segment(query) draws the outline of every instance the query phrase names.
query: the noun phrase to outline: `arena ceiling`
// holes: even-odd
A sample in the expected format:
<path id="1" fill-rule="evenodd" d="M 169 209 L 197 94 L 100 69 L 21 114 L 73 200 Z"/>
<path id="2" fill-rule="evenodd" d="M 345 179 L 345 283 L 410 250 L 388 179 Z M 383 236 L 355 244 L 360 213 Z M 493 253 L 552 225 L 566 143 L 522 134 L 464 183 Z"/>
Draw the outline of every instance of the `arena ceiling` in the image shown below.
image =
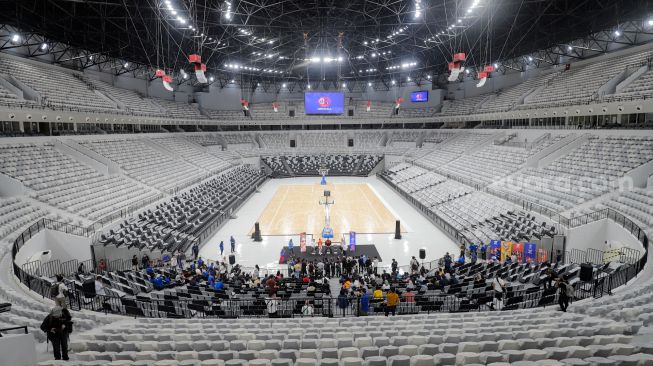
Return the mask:
<path id="1" fill-rule="evenodd" d="M 502 61 L 568 42 L 605 29 L 617 29 L 622 22 L 644 19 L 653 9 L 651 0 L 188 0 L 0 0 L 0 23 L 56 41 L 128 62 L 177 71 L 188 67 L 187 56 L 192 53 L 201 54 L 209 73 L 280 80 L 369 80 L 403 72 L 424 71 L 435 74 L 443 73 L 454 52 L 468 53 L 468 64 L 478 66 Z"/>

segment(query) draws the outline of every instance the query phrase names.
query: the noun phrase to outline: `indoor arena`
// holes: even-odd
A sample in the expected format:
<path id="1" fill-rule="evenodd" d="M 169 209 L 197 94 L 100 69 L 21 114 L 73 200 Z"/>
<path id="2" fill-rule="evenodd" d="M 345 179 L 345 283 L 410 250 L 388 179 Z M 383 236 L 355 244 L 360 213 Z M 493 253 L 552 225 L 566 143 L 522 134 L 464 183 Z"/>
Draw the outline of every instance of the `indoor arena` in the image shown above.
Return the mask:
<path id="1" fill-rule="evenodd" d="M 0 366 L 513 366 L 653 366 L 653 273 L 648 235 L 653 235 L 653 3 L 649 0 L 274 0 L 0 0 Z"/>

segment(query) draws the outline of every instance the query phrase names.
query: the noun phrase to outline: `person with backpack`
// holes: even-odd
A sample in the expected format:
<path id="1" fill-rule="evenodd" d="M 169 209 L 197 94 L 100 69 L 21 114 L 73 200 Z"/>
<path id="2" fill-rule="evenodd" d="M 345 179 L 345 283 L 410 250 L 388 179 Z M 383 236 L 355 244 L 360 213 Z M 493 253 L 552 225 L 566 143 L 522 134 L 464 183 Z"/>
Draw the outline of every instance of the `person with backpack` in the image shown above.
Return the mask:
<path id="1" fill-rule="evenodd" d="M 46 317 L 39 328 L 46 334 L 48 341 L 52 342 L 55 360 L 69 360 L 68 353 L 68 343 L 69 333 L 72 332 L 72 318 L 68 310 L 59 306 L 55 306 Z"/>
<path id="2" fill-rule="evenodd" d="M 559 303 L 560 309 L 564 312 L 566 312 L 569 305 L 570 299 L 573 298 L 575 290 L 574 290 L 573 286 L 568 283 L 564 278 L 560 278 L 557 284 L 559 291 Z"/>
<path id="3" fill-rule="evenodd" d="M 343 318 L 345 315 L 346 317 L 346 310 L 349 306 L 349 300 L 347 296 L 347 290 L 343 288 L 344 289 L 341 289 L 340 293 L 337 299 L 337 305 L 342 311 Z"/>
<path id="4" fill-rule="evenodd" d="M 69 289 L 63 282 L 63 275 L 56 275 L 56 281 L 50 288 L 50 297 L 55 301 L 55 305 L 63 308 L 67 308 L 66 302 L 66 298 L 68 294 Z"/>

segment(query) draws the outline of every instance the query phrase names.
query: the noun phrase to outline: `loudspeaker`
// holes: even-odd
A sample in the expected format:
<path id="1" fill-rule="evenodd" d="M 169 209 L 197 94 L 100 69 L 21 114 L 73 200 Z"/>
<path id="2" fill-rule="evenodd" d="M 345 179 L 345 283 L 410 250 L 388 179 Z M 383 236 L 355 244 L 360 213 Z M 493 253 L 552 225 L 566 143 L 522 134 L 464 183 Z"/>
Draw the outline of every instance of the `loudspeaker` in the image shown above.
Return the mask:
<path id="1" fill-rule="evenodd" d="M 423 260 L 426 258 L 426 254 L 425 249 L 423 249 L 423 248 L 419 250 L 419 257 L 422 261 Z"/>
<path id="2" fill-rule="evenodd" d="M 348 147 L 354 147 L 354 140 L 352 139 L 348 139 Z"/>
<path id="3" fill-rule="evenodd" d="M 260 229 L 259 222 L 256 222 L 255 224 L 255 228 L 254 232 L 252 236 L 253 240 L 258 242 L 262 241 Z"/>
<path id="4" fill-rule="evenodd" d="M 235 255 L 231 254 L 229 256 L 229 263 L 230 265 L 234 265 L 236 262 L 236 260 Z"/>
<path id="5" fill-rule="evenodd" d="M 353 117 L 354 115 L 354 111 L 353 109 L 349 109 L 348 111 L 348 115 L 349 117 Z"/>
<path id="6" fill-rule="evenodd" d="M 579 276 L 581 281 L 586 282 L 592 281 L 593 273 L 593 267 L 590 263 L 585 263 L 580 265 L 580 272 Z"/>
<path id="7" fill-rule="evenodd" d="M 400 224 L 400 220 L 396 220 L 395 236 L 394 239 L 401 239 Z"/>
<path id="8" fill-rule="evenodd" d="M 289 117 L 295 117 L 295 110 L 289 110 Z"/>
<path id="9" fill-rule="evenodd" d="M 292 139 L 290 141 L 290 146 L 291 148 L 295 148 L 296 146 L 296 140 Z"/>
<path id="10" fill-rule="evenodd" d="M 92 298 L 96 297 L 95 280 L 91 278 L 84 281 L 82 285 L 82 291 L 84 295 L 84 297 L 88 298 Z"/>

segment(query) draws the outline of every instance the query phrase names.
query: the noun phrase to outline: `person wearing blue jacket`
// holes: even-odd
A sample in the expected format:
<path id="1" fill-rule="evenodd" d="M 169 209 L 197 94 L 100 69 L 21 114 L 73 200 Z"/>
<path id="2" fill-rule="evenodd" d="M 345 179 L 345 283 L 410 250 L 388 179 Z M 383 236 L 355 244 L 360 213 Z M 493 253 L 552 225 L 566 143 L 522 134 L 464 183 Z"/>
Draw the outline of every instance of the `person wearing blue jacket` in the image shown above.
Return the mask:
<path id="1" fill-rule="evenodd" d="M 360 298 L 360 302 L 359 313 L 360 316 L 364 316 L 368 315 L 369 311 L 370 301 L 370 296 L 366 289 L 364 287 L 362 290 L 362 294 Z"/>
<path id="2" fill-rule="evenodd" d="M 220 253 L 221 257 L 223 255 L 224 249 L 224 244 L 222 240 L 219 245 Z"/>

